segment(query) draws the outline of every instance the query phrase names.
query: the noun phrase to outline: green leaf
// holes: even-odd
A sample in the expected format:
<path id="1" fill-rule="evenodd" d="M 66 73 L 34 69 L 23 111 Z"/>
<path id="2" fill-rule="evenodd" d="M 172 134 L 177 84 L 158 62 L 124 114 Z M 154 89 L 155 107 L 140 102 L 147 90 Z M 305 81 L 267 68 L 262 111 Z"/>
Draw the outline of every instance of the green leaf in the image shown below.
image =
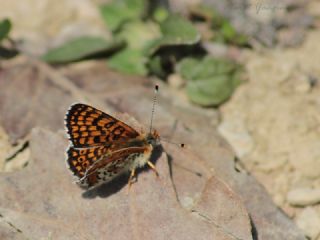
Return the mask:
<path id="1" fill-rule="evenodd" d="M 204 106 L 217 106 L 224 102 L 231 96 L 234 89 L 233 85 L 232 80 L 230 76 L 224 75 L 219 76 L 214 76 L 210 78 L 206 79 L 199 79 L 196 81 L 187 81 L 187 94 L 190 100 L 195 103 Z"/>
<path id="2" fill-rule="evenodd" d="M 148 65 L 147 63 L 150 73 L 151 73 L 161 78 L 164 78 L 166 76 L 166 72 L 164 68 L 163 67 L 162 63 L 162 59 L 161 57 L 156 55 L 149 60 Z"/>
<path id="3" fill-rule="evenodd" d="M 222 26 L 217 27 L 215 36 L 213 40 L 218 41 L 216 42 L 221 42 L 229 44 L 234 44 L 240 46 L 248 45 L 248 39 L 246 35 L 242 34 L 237 32 L 233 26 L 229 21 L 230 20 L 224 20 L 221 25 Z"/>
<path id="4" fill-rule="evenodd" d="M 151 55 L 156 52 L 160 48 L 165 46 L 182 45 L 192 45 L 200 41 L 200 35 L 194 26 L 187 20 L 177 15 L 169 15 L 167 19 L 160 23 L 160 28 L 162 33 L 162 37 L 154 41 L 152 45 L 149 50 L 149 54 Z"/>
<path id="5" fill-rule="evenodd" d="M 166 39 L 178 44 L 182 43 L 187 44 L 193 44 L 199 40 L 200 36 L 199 34 L 193 25 L 187 20 L 177 15 L 170 15 L 160 26 L 161 30 L 163 34 Z"/>
<path id="6" fill-rule="evenodd" d="M 127 47 L 129 48 L 136 49 L 140 49 L 142 50 L 146 48 L 150 42 L 157 38 L 161 35 L 159 27 L 156 23 L 150 21 L 146 22 L 142 22 L 141 20 L 134 20 L 124 24 L 120 31 L 116 36 L 117 38 L 122 39 L 127 43 Z"/>
<path id="7" fill-rule="evenodd" d="M 234 43 L 240 46 L 244 46 L 249 44 L 249 41 L 247 36 L 243 34 L 239 34 L 239 32 L 237 36 L 234 40 Z"/>
<path id="8" fill-rule="evenodd" d="M 230 41 L 236 37 L 237 33 L 236 31 L 229 21 L 224 21 L 221 27 L 221 33 L 222 35 L 226 41 Z"/>
<path id="9" fill-rule="evenodd" d="M 189 80 L 196 79 L 201 73 L 202 70 L 203 72 L 203 69 L 201 65 L 199 60 L 194 58 L 184 58 L 181 62 L 180 61 L 176 67 L 176 70 L 184 79 Z"/>
<path id="10" fill-rule="evenodd" d="M 84 36 L 66 43 L 59 47 L 53 49 L 46 53 L 42 58 L 44 60 L 51 63 L 63 63 L 80 60 L 86 57 L 88 57 L 98 53 L 109 51 L 116 49 L 122 46 L 124 42 L 118 41 L 108 41 L 103 38 L 97 37 L 88 36 Z"/>
<path id="11" fill-rule="evenodd" d="M 201 19 L 210 25 L 211 28 L 214 33 L 214 37 L 213 40 L 219 42 L 230 44 L 234 44 L 240 46 L 248 45 L 248 38 L 244 34 L 238 33 L 234 27 L 227 18 L 223 17 L 222 15 L 218 13 L 216 9 L 210 6 L 203 4 L 199 4 L 190 7 L 190 15 L 197 18 L 197 19 Z"/>
<path id="12" fill-rule="evenodd" d="M 233 63 L 229 61 L 220 59 L 216 59 L 209 56 L 210 57 L 206 57 L 201 60 L 194 58 L 186 58 L 181 61 L 177 66 L 177 70 L 181 75 L 181 76 L 187 80 L 194 80 L 198 79 L 209 78 L 215 75 L 227 74 L 232 72 L 235 68 L 237 66 Z"/>
<path id="13" fill-rule="evenodd" d="M 141 18 L 145 10 L 145 1 L 143 0 L 117 0 L 105 5 L 100 8 L 101 14 L 104 20 L 107 25 L 112 31 L 116 31 L 124 22 L 133 19 L 137 19 Z"/>
<path id="14" fill-rule="evenodd" d="M 166 19 L 168 18 L 169 14 L 168 10 L 162 7 L 157 7 L 159 8 L 156 8 L 153 14 L 153 16 L 154 20 L 158 22 L 158 23 L 162 22 Z"/>
<path id="15" fill-rule="evenodd" d="M 242 67 L 238 67 L 237 69 L 232 76 L 231 82 L 232 82 L 233 89 L 235 89 L 245 81 L 244 69 Z"/>
<path id="16" fill-rule="evenodd" d="M 12 26 L 10 21 L 9 19 L 5 19 L 1 21 L 0 24 L 0 42 L 5 38 L 7 37 L 11 29 L 11 25 Z"/>
<path id="17" fill-rule="evenodd" d="M 232 62 L 227 60 L 218 59 L 208 56 L 202 59 L 188 58 L 181 61 L 177 66 L 176 70 L 183 78 L 187 80 L 187 94 L 190 100 L 193 102 L 203 106 L 218 106 L 227 100 L 232 94 L 234 90 L 242 81 L 241 76 L 242 72 L 239 66 Z"/>
<path id="18" fill-rule="evenodd" d="M 123 73 L 141 75 L 145 76 L 148 72 L 148 71 L 146 67 L 146 58 L 142 53 L 140 50 L 130 49 L 124 49 L 111 57 L 107 62 L 109 67 Z"/>

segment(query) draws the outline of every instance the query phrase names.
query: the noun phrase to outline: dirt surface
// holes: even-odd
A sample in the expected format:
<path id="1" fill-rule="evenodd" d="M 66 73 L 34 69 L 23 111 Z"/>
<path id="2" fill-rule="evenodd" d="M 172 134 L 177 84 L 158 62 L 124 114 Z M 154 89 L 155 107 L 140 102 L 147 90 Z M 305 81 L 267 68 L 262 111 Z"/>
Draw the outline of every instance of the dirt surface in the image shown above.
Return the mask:
<path id="1" fill-rule="evenodd" d="M 320 104 L 319 100 L 320 88 L 318 76 L 320 75 L 320 65 L 318 59 L 320 52 L 319 43 L 320 31 L 314 31 L 309 33 L 306 40 L 300 48 L 284 50 L 271 50 L 261 53 L 249 52 L 247 68 L 249 73 L 249 82 L 239 88 L 237 92 L 230 101 L 221 108 L 222 117 L 223 119 L 219 127 L 219 131 L 231 144 L 247 170 L 255 176 L 266 188 L 277 205 L 283 209 L 305 232 L 311 239 L 319 239 L 320 229 L 320 193 L 320 144 L 319 140 L 320 132 Z"/>

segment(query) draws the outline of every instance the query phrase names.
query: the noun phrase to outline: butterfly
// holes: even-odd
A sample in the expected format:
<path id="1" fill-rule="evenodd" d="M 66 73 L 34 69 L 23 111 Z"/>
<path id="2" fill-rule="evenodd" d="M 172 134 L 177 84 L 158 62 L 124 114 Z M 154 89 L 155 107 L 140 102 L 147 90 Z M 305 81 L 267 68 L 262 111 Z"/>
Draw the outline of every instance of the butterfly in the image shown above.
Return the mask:
<path id="1" fill-rule="evenodd" d="M 128 182 L 130 188 L 134 178 L 136 169 L 147 164 L 158 176 L 158 173 L 154 165 L 150 160 L 151 153 L 156 146 L 160 144 L 160 137 L 156 130 L 152 130 L 148 133 L 140 133 L 125 123 L 104 112 L 86 104 L 78 103 L 72 105 L 67 112 L 65 118 L 65 124 L 70 143 L 67 153 L 66 163 L 69 168 L 76 177 L 78 185 L 84 188 L 92 188 L 108 182 L 126 172 L 130 172 L 130 176 Z"/>

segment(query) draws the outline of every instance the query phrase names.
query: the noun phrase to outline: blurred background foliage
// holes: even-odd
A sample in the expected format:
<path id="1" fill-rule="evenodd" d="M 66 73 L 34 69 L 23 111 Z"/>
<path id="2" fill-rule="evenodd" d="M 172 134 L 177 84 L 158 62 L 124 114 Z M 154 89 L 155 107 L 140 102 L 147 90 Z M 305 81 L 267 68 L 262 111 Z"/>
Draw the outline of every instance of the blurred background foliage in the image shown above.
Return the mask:
<path id="1" fill-rule="evenodd" d="M 247 37 L 243 34 L 238 33 L 229 21 L 217 13 L 214 8 L 202 4 L 196 5 L 189 9 L 188 14 L 184 16 L 171 12 L 162 6 L 143 0 L 119 0 L 105 4 L 100 7 L 101 16 L 106 25 L 112 32 L 112 37 L 107 39 L 103 37 L 89 35 L 78 37 L 50 50 L 42 56 L 43 60 L 51 64 L 64 64 L 91 59 L 105 59 L 109 68 L 127 74 L 146 76 L 154 76 L 166 81 L 170 75 L 175 74 L 181 79 L 181 87 L 185 88 L 186 94 L 191 102 L 205 107 L 218 106 L 230 98 L 235 89 L 245 78 L 242 66 L 230 58 L 215 56 L 206 50 L 203 43 L 208 42 L 239 47 L 250 47 Z M 1 22 L 0 29 L 0 41 L 8 37 L 11 26 L 10 21 L 6 19 Z M 201 29 L 205 28 L 205 34 L 201 34 Z"/>
<path id="2" fill-rule="evenodd" d="M 10 58 L 16 56 L 16 55 L 18 52 L 14 47 L 14 42 L 9 36 L 10 31 L 12 27 L 11 21 L 9 19 L 5 18 L 6 19 L 0 20 L 0 60 Z M 7 45 L 4 44 L 4 42 L 7 42 Z"/>

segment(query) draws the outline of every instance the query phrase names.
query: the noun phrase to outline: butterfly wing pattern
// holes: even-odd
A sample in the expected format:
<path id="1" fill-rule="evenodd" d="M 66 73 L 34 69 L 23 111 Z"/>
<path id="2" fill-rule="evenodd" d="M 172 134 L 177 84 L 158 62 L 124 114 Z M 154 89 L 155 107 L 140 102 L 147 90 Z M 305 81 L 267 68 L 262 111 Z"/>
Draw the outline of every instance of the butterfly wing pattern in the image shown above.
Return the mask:
<path id="1" fill-rule="evenodd" d="M 125 172 L 131 171 L 129 182 L 129 187 L 131 183 L 131 179 L 135 169 L 148 163 L 150 166 L 155 167 L 147 160 L 149 160 L 154 144 L 158 138 L 157 133 L 151 133 L 147 135 L 140 134 L 131 127 L 119 120 L 99 110 L 87 105 L 78 103 L 71 106 L 66 115 L 65 120 L 65 125 L 70 141 L 70 145 L 67 151 L 67 164 L 69 168 L 78 179 L 77 183 L 82 187 L 87 188 L 94 187 L 109 181 Z"/>
<path id="2" fill-rule="evenodd" d="M 123 139 L 135 138 L 140 134 L 134 130 L 134 129 L 124 123 L 105 113 L 99 110 L 87 105 L 78 103 L 71 106 L 68 112 L 67 112 L 65 121 L 68 135 L 71 142 L 74 147 L 82 148 L 89 147 L 105 145 L 107 143 L 111 143 L 117 140 Z"/>

